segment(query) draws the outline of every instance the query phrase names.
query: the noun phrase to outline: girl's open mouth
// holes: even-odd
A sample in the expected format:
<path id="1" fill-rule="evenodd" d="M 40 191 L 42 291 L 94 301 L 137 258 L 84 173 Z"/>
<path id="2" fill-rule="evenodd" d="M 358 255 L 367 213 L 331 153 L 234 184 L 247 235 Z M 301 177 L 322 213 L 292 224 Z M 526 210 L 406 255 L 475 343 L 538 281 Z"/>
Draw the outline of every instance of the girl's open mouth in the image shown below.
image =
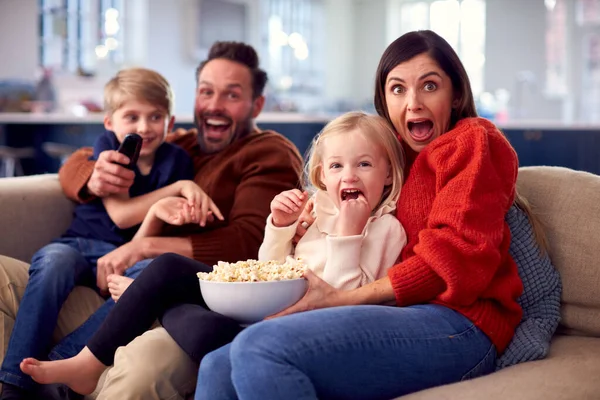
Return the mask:
<path id="1" fill-rule="evenodd" d="M 353 199 L 356 200 L 361 195 L 363 195 L 361 191 L 357 189 L 343 189 L 341 192 L 341 200 L 344 201 Z"/>

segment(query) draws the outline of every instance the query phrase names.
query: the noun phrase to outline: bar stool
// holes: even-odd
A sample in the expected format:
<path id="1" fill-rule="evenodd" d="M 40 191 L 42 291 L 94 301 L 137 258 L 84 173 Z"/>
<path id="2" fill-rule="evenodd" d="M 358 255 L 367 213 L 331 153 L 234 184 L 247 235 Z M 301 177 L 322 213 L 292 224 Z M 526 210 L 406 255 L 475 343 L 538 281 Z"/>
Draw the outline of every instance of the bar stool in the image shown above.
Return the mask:
<path id="1" fill-rule="evenodd" d="M 21 159 L 33 158 L 35 155 L 35 149 L 32 147 L 27 147 L 19 148 L 4 146 L 0 146 L 0 177 L 12 177 L 20 175 L 25 175 L 21 163 Z"/>
<path id="2" fill-rule="evenodd" d="M 77 148 L 72 146 L 60 143 L 52 142 L 43 142 L 42 147 L 43 151 L 49 156 L 56 159 L 60 160 L 60 165 L 62 165 L 71 154 L 77 150 Z"/>

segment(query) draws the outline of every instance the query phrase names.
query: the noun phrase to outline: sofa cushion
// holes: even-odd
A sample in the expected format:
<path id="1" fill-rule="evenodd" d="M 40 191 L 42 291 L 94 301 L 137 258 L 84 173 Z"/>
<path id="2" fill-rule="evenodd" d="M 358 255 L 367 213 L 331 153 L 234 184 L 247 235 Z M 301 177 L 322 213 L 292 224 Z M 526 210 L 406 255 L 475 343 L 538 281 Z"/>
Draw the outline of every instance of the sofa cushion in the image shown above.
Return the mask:
<path id="1" fill-rule="evenodd" d="M 524 167 L 519 170 L 518 186 L 520 191 L 534 206 L 534 211 L 540 218 L 545 227 L 549 242 L 551 259 L 561 275 L 563 287 L 561 321 L 561 330 L 566 333 L 600 337 L 600 297 L 597 292 L 600 287 L 600 243 L 596 235 L 600 230 L 600 176 L 559 167 L 539 167 Z"/>
<path id="2" fill-rule="evenodd" d="M 551 346 L 549 356 L 543 360 L 524 363 L 504 369 L 493 374 L 471 380 L 430 389 L 402 397 L 396 400 L 506 400 L 510 399 L 529 400 L 550 400 L 597 399 L 600 392 L 600 339 L 596 338 L 565 336 L 555 336 Z"/>
<path id="3" fill-rule="evenodd" d="M 51 240 L 60 236 L 67 228 L 71 222 L 74 204 L 65 197 L 62 191 L 56 174 L 48 174 L 14 178 L 0 178 L 0 220 L 3 231 L 0 243 L 0 254 L 24 261 L 29 262 L 33 254 Z"/>
<path id="4" fill-rule="evenodd" d="M 502 355 L 497 360 L 497 369 L 504 368 L 518 363 L 540 359 L 547 355 L 551 339 L 556 330 L 560 320 L 560 314 L 561 282 L 559 273 L 554 267 L 547 253 L 542 253 L 538 245 L 527 214 L 518 207 L 513 205 L 510 209 L 505 218 L 510 228 L 511 234 L 510 253 L 517 265 L 524 289 L 518 301 L 523 311 L 522 319 L 510 343 Z"/>

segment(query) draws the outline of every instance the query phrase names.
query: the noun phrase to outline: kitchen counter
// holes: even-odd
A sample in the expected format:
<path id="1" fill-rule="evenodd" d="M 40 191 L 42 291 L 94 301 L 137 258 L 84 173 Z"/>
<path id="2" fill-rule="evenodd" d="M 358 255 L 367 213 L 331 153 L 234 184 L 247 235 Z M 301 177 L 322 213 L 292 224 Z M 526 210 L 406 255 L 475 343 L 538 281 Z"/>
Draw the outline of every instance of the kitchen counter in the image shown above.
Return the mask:
<path id="1" fill-rule="evenodd" d="M 543 120 L 524 120 L 497 124 L 503 131 L 517 152 L 521 165 L 557 165 L 600 174 L 600 124 L 567 123 Z M 82 117 L 58 113 L 42 114 L 12 113 L 0 113 L 0 145 L 16 147 L 34 147 L 36 156 L 32 159 L 23 162 L 26 173 L 56 172 L 60 162 L 43 151 L 44 142 L 52 142 L 69 145 L 75 148 L 92 145 L 96 137 L 104 130 L 102 114 L 92 114 Z M 334 115 L 313 115 L 297 113 L 285 113 L 263 112 L 257 119 L 258 126 L 262 129 L 270 129 L 281 133 L 293 142 L 302 154 L 306 152 L 313 138 Z M 176 116 L 176 127 L 189 128 L 193 126 L 193 117 L 189 115 Z"/>

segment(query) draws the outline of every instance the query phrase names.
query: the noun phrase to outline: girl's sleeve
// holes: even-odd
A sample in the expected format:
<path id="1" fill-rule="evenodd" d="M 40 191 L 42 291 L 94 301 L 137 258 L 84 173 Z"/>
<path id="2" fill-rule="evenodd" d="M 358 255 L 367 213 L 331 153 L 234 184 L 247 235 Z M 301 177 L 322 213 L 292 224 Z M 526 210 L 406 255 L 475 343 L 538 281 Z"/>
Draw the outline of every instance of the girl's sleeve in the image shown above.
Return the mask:
<path id="1" fill-rule="evenodd" d="M 327 239 L 327 260 L 324 272 L 323 279 L 338 288 L 347 290 L 359 287 L 385 276 L 388 269 L 395 264 L 402 249 L 406 243 L 406 234 L 399 221 L 390 213 L 371 221 L 363 235 L 340 237 L 329 235 Z"/>
<path id="2" fill-rule="evenodd" d="M 268 215 L 267 222 L 265 229 L 264 239 L 259 249 L 258 258 L 261 261 L 272 261 L 285 262 L 286 257 L 292 254 L 293 250 L 293 246 L 292 241 L 295 234 L 298 222 L 286 227 L 274 227 L 272 220 L 272 215 Z"/>

